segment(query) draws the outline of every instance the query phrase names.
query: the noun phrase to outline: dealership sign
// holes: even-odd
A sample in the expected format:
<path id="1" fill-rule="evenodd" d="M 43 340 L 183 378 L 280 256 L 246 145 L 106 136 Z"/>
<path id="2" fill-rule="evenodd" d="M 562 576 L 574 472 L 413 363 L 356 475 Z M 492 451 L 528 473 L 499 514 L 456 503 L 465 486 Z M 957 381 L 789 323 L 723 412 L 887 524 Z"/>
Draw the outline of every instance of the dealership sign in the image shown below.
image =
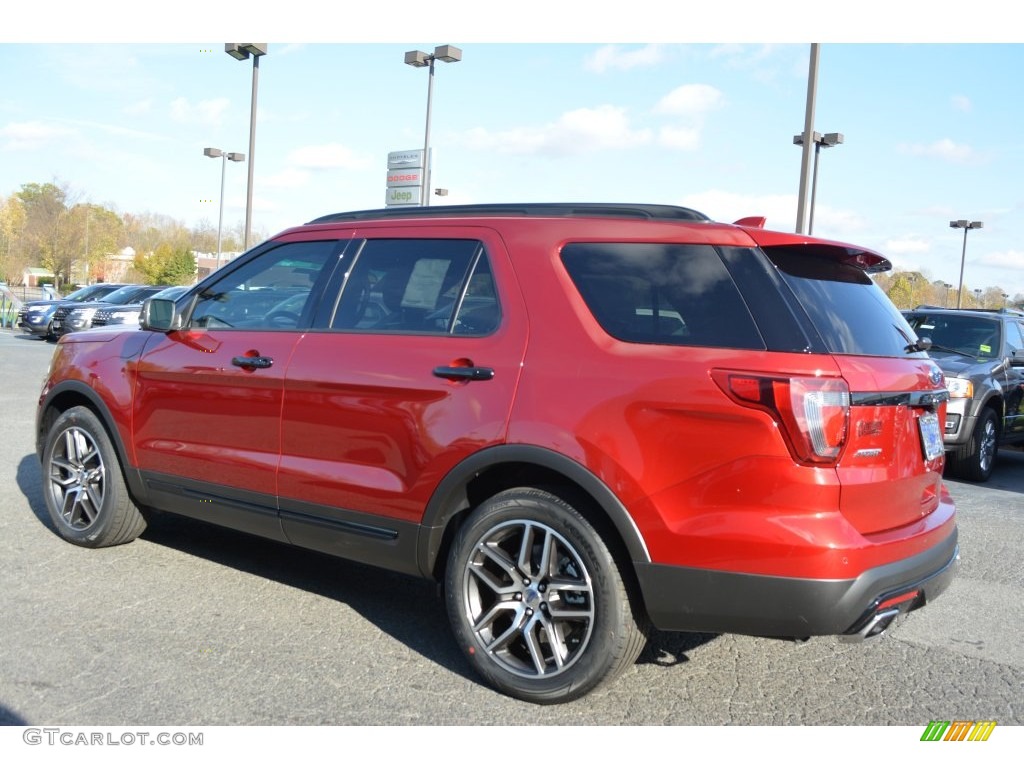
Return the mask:
<path id="1" fill-rule="evenodd" d="M 388 170 L 414 167 L 423 168 L 423 149 L 415 149 L 417 150 L 395 151 L 388 153 Z"/>
<path id="2" fill-rule="evenodd" d="M 392 187 L 387 190 L 386 199 L 386 206 L 416 206 L 420 205 L 421 195 L 421 188 L 418 186 L 409 186 L 405 187 Z"/>
<path id="3" fill-rule="evenodd" d="M 421 204 L 424 150 L 420 149 L 415 150 L 395 151 L 388 153 L 386 206 L 417 206 Z"/>
<path id="4" fill-rule="evenodd" d="M 422 168 L 407 168 L 405 169 L 393 169 L 388 171 L 387 178 L 387 188 L 395 187 L 420 186 L 422 177 Z"/>

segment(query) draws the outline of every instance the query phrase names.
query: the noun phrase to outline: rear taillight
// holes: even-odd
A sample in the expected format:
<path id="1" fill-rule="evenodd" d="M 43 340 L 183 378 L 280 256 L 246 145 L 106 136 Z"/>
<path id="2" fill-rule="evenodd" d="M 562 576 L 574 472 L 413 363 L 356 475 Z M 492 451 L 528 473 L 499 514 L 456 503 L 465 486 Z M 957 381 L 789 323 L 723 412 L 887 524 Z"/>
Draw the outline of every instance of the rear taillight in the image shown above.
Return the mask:
<path id="1" fill-rule="evenodd" d="M 790 451 L 798 462 L 819 465 L 833 465 L 838 460 L 847 439 L 850 409 L 849 389 L 844 379 L 817 377 L 788 377 L 768 376 L 761 374 L 719 370 L 711 372 L 714 380 L 729 397 L 741 405 L 765 411 L 775 419 Z"/>

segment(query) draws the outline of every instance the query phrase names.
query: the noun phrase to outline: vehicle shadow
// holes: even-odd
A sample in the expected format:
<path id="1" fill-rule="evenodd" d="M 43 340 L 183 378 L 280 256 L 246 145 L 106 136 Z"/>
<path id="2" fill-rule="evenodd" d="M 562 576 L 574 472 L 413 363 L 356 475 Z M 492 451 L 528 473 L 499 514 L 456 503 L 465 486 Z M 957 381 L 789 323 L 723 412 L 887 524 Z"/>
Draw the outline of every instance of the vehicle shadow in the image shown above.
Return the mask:
<path id="1" fill-rule="evenodd" d="M 449 629 L 444 601 L 439 586 L 428 581 L 233 531 L 204 522 L 171 514 L 156 513 L 148 515 L 148 526 L 141 538 L 146 541 L 347 605 L 372 624 L 423 657 L 469 680 L 480 682 L 459 650 Z M 669 667 L 688 662 L 690 652 L 714 639 L 717 635 L 653 631 L 637 664 Z M 35 456 L 29 454 L 18 464 L 17 481 L 35 517 L 57 536 L 41 495 L 41 472 Z"/>
<path id="2" fill-rule="evenodd" d="M 47 529 L 56 534 L 56 529 L 51 520 L 42 496 L 42 483 L 41 468 L 37 457 L 32 453 L 22 458 L 16 469 L 16 481 L 33 514 Z"/>

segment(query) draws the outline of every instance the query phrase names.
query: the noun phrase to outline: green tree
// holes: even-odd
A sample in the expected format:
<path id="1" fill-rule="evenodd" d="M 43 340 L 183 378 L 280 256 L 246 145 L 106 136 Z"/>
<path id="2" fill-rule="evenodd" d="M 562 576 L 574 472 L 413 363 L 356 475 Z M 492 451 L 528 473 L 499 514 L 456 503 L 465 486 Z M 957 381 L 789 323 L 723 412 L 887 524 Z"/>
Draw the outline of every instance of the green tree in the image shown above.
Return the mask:
<path id="1" fill-rule="evenodd" d="M 69 193 L 66 187 L 52 183 L 29 183 L 23 185 L 17 195 L 25 209 L 25 225 L 23 231 L 24 254 L 29 264 L 50 269 L 59 280 L 67 280 L 69 276 L 70 259 L 62 251 L 62 246 L 66 241 L 67 235 L 65 218 L 67 214 Z"/>
<path id="2" fill-rule="evenodd" d="M 190 283 L 194 278 L 196 273 L 196 263 L 194 255 L 190 248 L 172 245 L 168 243 L 161 243 L 150 253 L 137 255 L 134 262 L 134 266 L 137 272 L 141 274 L 147 283 L 156 285 L 160 284 L 177 285 Z"/>

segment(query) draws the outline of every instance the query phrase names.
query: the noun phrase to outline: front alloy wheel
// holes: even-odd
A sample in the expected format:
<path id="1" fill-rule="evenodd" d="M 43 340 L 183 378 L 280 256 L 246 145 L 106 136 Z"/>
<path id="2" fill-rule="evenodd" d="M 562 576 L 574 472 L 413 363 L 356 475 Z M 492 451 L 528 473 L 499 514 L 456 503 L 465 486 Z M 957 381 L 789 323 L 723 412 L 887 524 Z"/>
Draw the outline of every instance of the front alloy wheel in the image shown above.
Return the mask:
<path id="1" fill-rule="evenodd" d="M 634 615 L 627 589 L 612 554 L 598 533 L 577 510 L 555 494 L 536 488 L 520 488 L 502 492 L 480 505 L 459 530 L 450 550 L 446 575 L 446 599 L 453 632 L 475 670 L 498 690 L 517 698 L 538 703 L 568 702 L 613 679 L 636 660 L 646 640 L 642 625 Z"/>
<path id="2" fill-rule="evenodd" d="M 138 537 L 146 527 L 145 519 L 130 498 L 119 461 L 110 438 L 103 424 L 92 411 L 85 407 L 77 406 L 67 410 L 54 421 L 45 440 L 42 459 L 43 471 L 43 493 L 51 520 L 62 537 L 80 546 L 101 547 L 125 543 Z"/>
<path id="3" fill-rule="evenodd" d="M 57 512 L 65 525 L 76 531 L 83 531 L 95 524 L 103 507 L 108 479 L 108 472 L 93 436 L 81 427 L 73 426 L 63 431 L 58 437 L 51 452 L 48 477 Z"/>

